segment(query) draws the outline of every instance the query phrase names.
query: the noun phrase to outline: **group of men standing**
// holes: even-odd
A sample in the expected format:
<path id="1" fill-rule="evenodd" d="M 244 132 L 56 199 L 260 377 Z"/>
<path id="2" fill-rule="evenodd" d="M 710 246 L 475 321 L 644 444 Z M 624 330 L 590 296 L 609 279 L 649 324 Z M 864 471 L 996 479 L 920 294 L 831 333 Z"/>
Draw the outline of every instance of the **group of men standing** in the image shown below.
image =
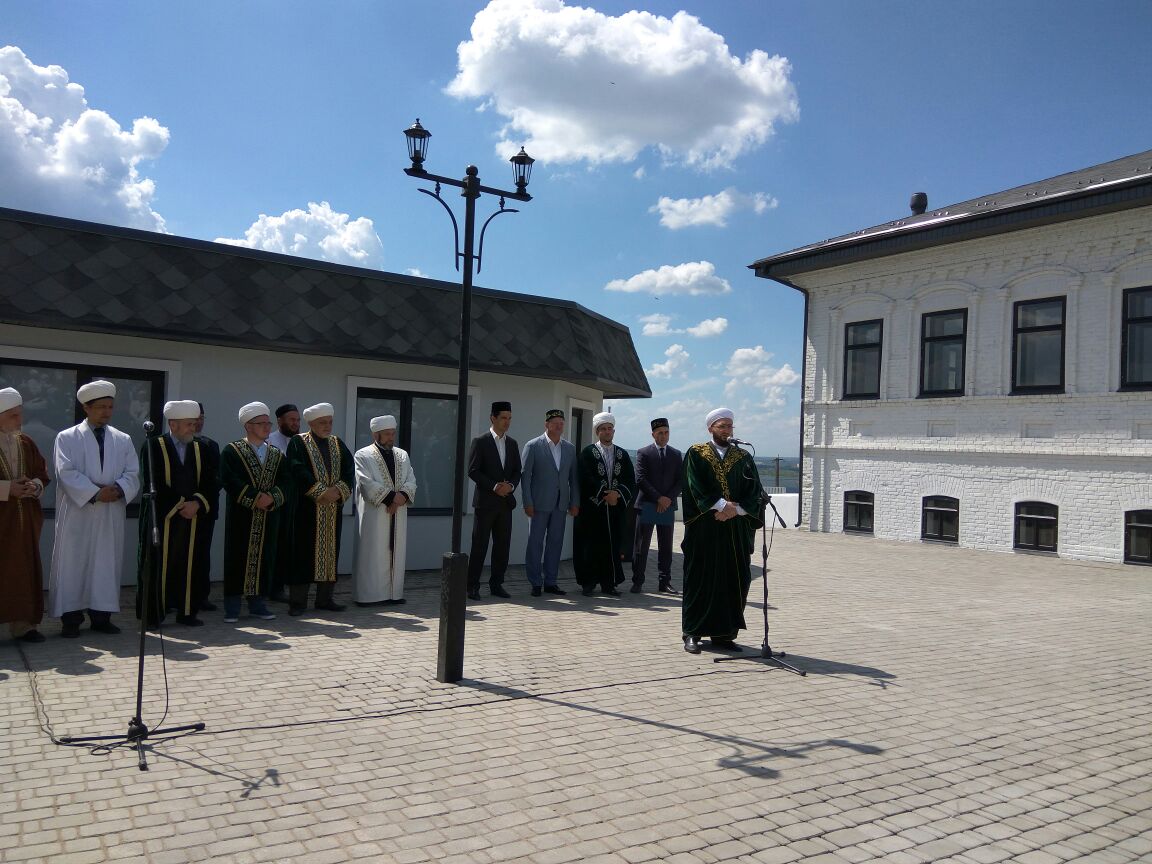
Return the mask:
<path id="1" fill-rule="evenodd" d="M 403 602 L 408 510 L 417 489 L 410 456 L 396 445 L 397 420 L 389 415 L 371 419 L 372 443 L 353 454 L 332 431 L 334 406 L 323 402 L 301 411 L 289 403 L 272 412 L 263 402 L 250 402 L 237 412 L 244 435 L 222 447 L 198 434 L 203 424 L 203 406 L 191 400 L 169 401 L 164 408 L 165 431 L 147 440 L 138 458 L 129 436 L 109 425 L 117 389 L 110 381 L 92 381 L 76 392 L 86 419 L 56 436 L 53 458 L 58 483 L 55 542 L 49 580 L 48 614 L 62 620 L 62 636 L 76 637 L 86 613 L 95 632 L 118 633 L 109 616 L 119 610 L 119 582 L 127 506 L 143 488 L 137 615 L 154 627 L 173 612 L 180 625 L 200 626 L 198 612 L 215 608 L 208 600 L 212 535 L 224 491 L 224 621 L 237 622 L 244 602 L 255 619 L 274 620 L 266 598 L 287 599 L 291 616 L 304 613 L 313 584 L 317 610 L 343 611 L 334 598 L 344 505 L 355 494 L 359 540 L 354 568 L 353 599 L 361 607 Z M 627 451 L 614 444 L 615 416 L 603 411 L 592 418 L 596 441 L 579 451 L 563 435 L 566 416 L 557 408 L 545 413 L 544 432 L 521 448 L 509 435 L 511 403 L 492 403 L 490 431 L 472 441 L 467 474 L 476 483 L 468 597 L 479 601 L 483 567 L 491 544 L 490 595 L 503 598 L 517 491 L 530 524 L 524 564 L 533 596 L 566 594 L 557 581 L 566 520 L 574 516 L 574 571 L 583 595 L 618 595 L 630 559 L 633 593 L 642 592 L 652 533 L 657 535 L 659 592 L 678 595 L 670 580 L 674 521 L 678 498 L 685 499 L 683 647 L 697 654 L 706 635 L 716 647 L 734 650 L 749 585 L 753 535 L 762 522 L 762 492 L 756 465 L 732 440 L 733 413 L 719 408 L 706 418 L 711 440 L 691 447 L 686 456 L 670 445 L 667 418 L 651 421 L 653 443 L 638 450 L 635 467 Z M 0 598 L 0 622 L 9 622 L 13 637 L 29 642 L 44 641 L 38 627 L 44 613 L 39 538 L 43 517 L 39 500 L 50 480 L 45 461 L 30 438 L 21 432 L 22 398 L 14 388 L 0 389 L 0 539 L 7 559 Z M 301 412 L 309 430 L 300 433 Z"/>

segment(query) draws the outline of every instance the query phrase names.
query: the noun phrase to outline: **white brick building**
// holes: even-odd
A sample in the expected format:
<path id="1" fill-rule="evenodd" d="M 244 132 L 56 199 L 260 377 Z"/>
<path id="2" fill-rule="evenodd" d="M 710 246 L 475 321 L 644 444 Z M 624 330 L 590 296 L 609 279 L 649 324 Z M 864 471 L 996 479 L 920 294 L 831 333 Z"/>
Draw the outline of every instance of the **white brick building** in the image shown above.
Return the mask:
<path id="1" fill-rule="evenodd" d="M 850 531 L 898 540 L 939 540 L 982 549 L 1046 551 L 1073 558 L 1152 564 L 1152 150 L 1130 157 L 941 209 L 915 212 L 908 218 L 768 258 L 752 264 L 757 274 L 801 291 L 806 297 L 800 524 L 817 531 Z"/>

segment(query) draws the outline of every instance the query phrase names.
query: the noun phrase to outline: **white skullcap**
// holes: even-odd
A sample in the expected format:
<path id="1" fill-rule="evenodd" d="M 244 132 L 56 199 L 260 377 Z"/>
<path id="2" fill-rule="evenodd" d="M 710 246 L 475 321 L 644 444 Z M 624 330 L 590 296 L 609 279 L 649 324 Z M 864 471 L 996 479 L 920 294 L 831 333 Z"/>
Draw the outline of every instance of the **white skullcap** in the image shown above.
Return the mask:
<path id="1" fill-rule="evenodd" d="M 175 420 L 198 419 L 200 415 L 200 410 L 198 402 L 191 400 L 178 400 L 165 403 L 163 414 L 166 420 Z"/>
<path id="2" fill-rule="evenodd" d="M 370 429 L 373 434 L 378 432 L 397 428 L 397 421 L 395 417 L 391 415 L 383 415 L 373 418 L 370 422 Z"/>
<path id="3" fill-rule="evenodd" d="M 614 415 L 608 412 L 602 412 L 595 415 L 593 419 L 593 424 L 594 430 L 605 424 L 610 424 L 615 425 L 615 419 Z"/>
<path id="4" fill-rule="evenodd" d="M 245 405 L 239 409 L 238 416 L 239 422 L 243 425 L 257 417 L 263 415 L 269 415 L 270 411 L 267 405 L 261 402 L 253 402 Z"/>
<path id="5" fill-rule="evenodd" d="M 15 407 L 22 405 L 22 398 L 20 393 L 14 388 L 9 387 L 0 390 L 0 413 L 5 412 Z"/>
<path id="6" fill-rule="evenodd" d="M 334 415 L 334 408 L 332 404 L 328 403 L 319 403 L 305 409 L 302 413 L 304 420 L 309 423 L 315 420 L 325 417 L 330 417 Z"/>
<path id="7" fill-rule="evenodd" d="M 715 422 L 722 419 L 734 420 L 734 415 L 731 410 L 724 408 L 718 408 L 708 413 L 706 420 L 706 428 L 710 429 Z"/>
<path id="8" fill-rule="evenodd" d="M 103 380 L 96 380 L 81 386 L 77 392 L 77 400 L 81 403 L 87 403 L 94 400 L 104 398 L 114 398 L 116 394 L 116 386 L 110 382 Z"/>

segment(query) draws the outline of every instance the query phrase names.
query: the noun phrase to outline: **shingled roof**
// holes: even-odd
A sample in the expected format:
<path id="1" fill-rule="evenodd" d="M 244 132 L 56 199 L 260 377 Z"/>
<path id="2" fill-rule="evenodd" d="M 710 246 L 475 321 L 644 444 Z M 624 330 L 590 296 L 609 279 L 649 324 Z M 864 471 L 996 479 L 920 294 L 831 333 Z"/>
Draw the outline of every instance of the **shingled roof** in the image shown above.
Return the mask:
<path id="1" fill-rule="evenodd" d="M 0 323 L 160 338 L 207 344 L 450 367 L 458 366 L 461 287 L 451 283 L 317 261 L 238 247 L 0 208 Z M 567 381 L 599 389 L 610 398 L 652 395 L 628 329 L 573 302 L 477 288 L 472 301 L 471 369 Z"/>
<path id="2" fill-rule="evenodd" d="M 765 258 L 748 266 L 759 276 L 774 279 L 905 252 L 1152 204 L 1152 149 L 1131 156 L 955 204 L 895 220 Z"/>

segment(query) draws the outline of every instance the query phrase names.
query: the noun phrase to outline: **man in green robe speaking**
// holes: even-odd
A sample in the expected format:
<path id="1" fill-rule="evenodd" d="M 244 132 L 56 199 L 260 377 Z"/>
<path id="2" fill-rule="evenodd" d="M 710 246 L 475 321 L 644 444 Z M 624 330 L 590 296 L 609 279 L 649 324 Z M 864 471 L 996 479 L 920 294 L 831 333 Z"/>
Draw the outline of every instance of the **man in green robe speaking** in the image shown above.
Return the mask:
<path id="1" fill-rule="evenodd" d="M 742 650 L 734 641 L 739 631 L 746 628 L 743 612 L 751 580 L 751 560 L 756 532 L 763 524 L 762 487 L 753 457 L 733 442 L 734 416 L 730 410 L 721 408 L 708 413 L 706 423 L 711 440 L 691 446 L 684 456 L 683 513 L 685 532 L 681 548 L 684 554 L 682 633 L 686 652 L 701 653 L 700 639 L 708 635 L 714 648 L 730 651 Z"/>

